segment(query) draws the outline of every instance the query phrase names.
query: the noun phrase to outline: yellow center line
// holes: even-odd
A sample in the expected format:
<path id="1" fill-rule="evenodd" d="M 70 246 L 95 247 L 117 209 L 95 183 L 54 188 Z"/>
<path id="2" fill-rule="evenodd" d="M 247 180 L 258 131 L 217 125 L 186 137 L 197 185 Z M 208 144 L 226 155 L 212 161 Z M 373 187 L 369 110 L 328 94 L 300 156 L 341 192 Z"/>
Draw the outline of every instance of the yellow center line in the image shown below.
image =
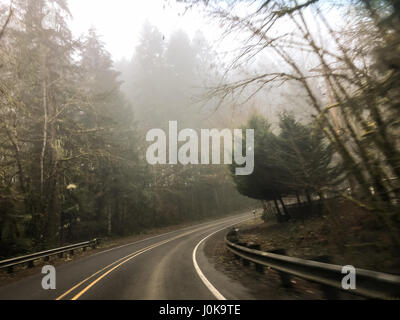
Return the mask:
<path id="1" fill-rule="evenodd" d="M 108 265 L 102 269 L 96 272 L 90 276 L 86 278 L 70 289 L 64 293 L 60 296 L 56 298 L 56 300 L 60 300 L 62 299 L 71 292 L 73 291 L 84 283 L 86 282 L 98 274 L 102 272 L 113 265 L 139 252 L 142 250 L 146 249 L 147 247 L 146 248 L 139 250 L 126 256 L 121 258 L 114 262 Z"/>
<path id="2" fill-rule="evenodd" d="M 175 240 L 200 230 L 198 229 L 195 230 L 175 237 L 168 240 L 163 241 L 145 248 L 135 253 L 134 252 L 132 256 L 126 256 L 129 257 L 105 273 L 87 286 L 80 292 L 71 299 L 72 300 L 76 300 L 86 292 L 97 283 L 113 271 L 122 265 L 136 257 L 142 254 L 155 248 Z"/>
<path id="3" fill-rule="evenodd" d="M 111 269 L 98 278 L 87 286 L 80 292 L 71 299 L 76 300 L 81 296 L 102 279 L 116 269 L 125 263 L 138 256 L 148 251 L 165 244 L 188 235 L 196 232 L 203 229 L 209 228 L 209 226 L 203 226 L 205 227 L 198 228 L 167 240 L 162 241 L 153 245 L 146 247 L 128 255 L 110 264 L 83 280 L 63 294 L 55 300 L 60 300 L 86 282 L 105 270 L 121 261 L 122 262 Z"/>
<path id="4" fill-rule="evenodd" d="M 91 283 L 80 292 L 71 299 L 72 300 L 76 300 L 80 297 L 92 287 L 101 280 L 113 271 L 122 265 L 134 258 L 154 248 L 162 245 L 166 243 L 167 242 L 163 243 L 160 243 L 151 247 L 147 248 L 147 249 L 140 252 L 130 257 L 119 264 L 105 273 L 101 276 Z M 166 241 L 169 242 L 171 241 Z"/>

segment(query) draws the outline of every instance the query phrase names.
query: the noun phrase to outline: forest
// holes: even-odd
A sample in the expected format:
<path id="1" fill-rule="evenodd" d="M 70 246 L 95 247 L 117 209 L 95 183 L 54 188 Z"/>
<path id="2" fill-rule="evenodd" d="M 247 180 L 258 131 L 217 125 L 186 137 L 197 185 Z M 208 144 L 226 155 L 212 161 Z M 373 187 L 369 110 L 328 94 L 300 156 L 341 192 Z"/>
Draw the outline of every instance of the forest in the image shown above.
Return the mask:
<path id="1" fill-rule="evenodd" d="M 142 232 L 146 229 L 222 215 L 248 207 L 255 203 L 237 193 L 226 169 L 220 166 L 150 166 L 145 159 L 147 129 L 167 126 L 167 116 L 189 127 L 201 127 L 201 119 L 185 118 L 184 109 L 190 104 L 191 93 L 183 83 L 204 78 L 208 69 L 206 63 L 207 43 L 200 33 L 192 42 L 183 31 L 176 32 L 167 43 L 152 24 L 145 24 L 133 58 L 126 66 L 122 62 L 116 67 L 95 29 L 91 29 L 85 36 L 78 39 L 73 38 L 66 22 L 70 14 L 66 1 L 13 1 L 12 7 L 1 6 L 2 27 L 0 48 L 1 62 L 0 77 L 1 81 L 0 170 L 0 256 L 7 257 L 63 244 L 89 240 L 95 237 L 122 236 Z M 43 28 L 44 10 L 53 3 L 57 3 L 56 24 L 51 28 Z M 120 68 L 126 71 L 121 76 Z"/>

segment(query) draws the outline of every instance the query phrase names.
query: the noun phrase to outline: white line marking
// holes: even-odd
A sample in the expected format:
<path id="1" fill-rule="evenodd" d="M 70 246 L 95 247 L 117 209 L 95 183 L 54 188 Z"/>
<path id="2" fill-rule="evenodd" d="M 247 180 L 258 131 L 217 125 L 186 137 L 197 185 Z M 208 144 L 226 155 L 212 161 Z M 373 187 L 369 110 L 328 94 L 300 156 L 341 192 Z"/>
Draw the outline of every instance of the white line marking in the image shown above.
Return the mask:
<path id="1" fill-rule="evenodd" d="M 236 216 L 235 214 L 233 217 L 226 217 L 213 221 L 209 221 L 201 223 L 197 225 L 190 226 L 180 229 L 175 230 L 165 233 L 158 235 L 153 236 L 130 243 L 126 244 L 116 247 L 104 250 L 89 256 L 90 257 L 105 253 L 119 249 L 137 244 L 160 237 L 168 235 L 174 233 L 187 230 L 188 229 L 199 227 L 203 225 L 214 223 L 217 224 L 225 222 L 222 220 L 228 220 L 234 218 L 235 220 Z M 238 214 L 239 217 L 236 218 L 240 218 L 240 216 L 245 214 L 246 213 Z"/>
<path id="2" fill-rule="evenodd" d="M 218 300 L 227 300 L 211 283 L 206 277 L 201 270 L 197 262 L 196 257 L 197 251 L 200 245 L 206 240 L 210 237 L 219 232 L 237 224 L 251 219 L 244 219 L 246 220 L 236 222 L 236 223 L 230 225 L 216 231 L 212 233 L 200 241 L 197 245 L 193 251 L 192 257 L 193 259 L 193 263 L 196 271 L 201 279 L 205 285 L 209 290 L 216 298 Z"/>
<path id="3" fill-rule="evenodd" d="M 59 297 L 55 300 L 60 300 L 73 291 L 78 288 L 90 279 L 109 268 L 111 268 L 101 276 L 94 281 L 91 285 L 87 286 L 82 294 L 99 281 L 114 270 L 115 270 L 120 266 L 131 260 L 136 257 L 144 253 L 170 242 L 181 238 L 199 231 L 206 228 L 209 228 L 209 226 L 204 226 L 201 223 L 197 229 L 191 228 L 188 232 L 181 234 L 169 239 L 164 240 L 160 242 L 141 249 L 124 257 L 123 257 L 116 261 L 108 265 L 102 269 L 98 271 L 82 281 Z M 118 262 L 122 262 L 115 267 L 111 269 L 112 266 L 118 263 Z M 79 298 L 81 294 L 78 294 L 72 299 Z M 226 222 L 226 221 L 218 223 L 218 225 Z M 235 220 L 240 218 L 235 217 Z M 110 251 L 115 249 L 110 249 Z M 186 228 L 181 230 L 188 229 Z"/>

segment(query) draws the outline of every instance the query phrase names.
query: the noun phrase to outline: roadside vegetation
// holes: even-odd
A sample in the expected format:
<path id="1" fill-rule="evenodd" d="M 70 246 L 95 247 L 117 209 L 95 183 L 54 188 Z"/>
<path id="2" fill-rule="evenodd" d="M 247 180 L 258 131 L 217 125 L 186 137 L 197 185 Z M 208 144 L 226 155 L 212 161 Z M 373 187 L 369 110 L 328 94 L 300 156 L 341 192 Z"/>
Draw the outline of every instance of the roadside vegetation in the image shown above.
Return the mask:
<path id="1" fill-rule="evenodd" d="M 188 116 L 194 87 L 208 76 L 211 52 L 201 32 L 193 41 L 182 31 L 177 31 L 165 42 L 160 31 L 148 22 L 143 27 L 139 43 L 131 60 L 114 63 L 96 30 L 92 29 L 78 38 L 72 34 L 68 24 L 71 14 L 66 0 L 15 0 L 10 7 L 0 3 L 0 259 L 94 238 L 127 236 L 143 232 L 148 229 L 219 216 L 250 206 L 255 202 L 238 195 L 227 171 L 223 167 L 173 166 L 150 167 L 145 160 L 146 129 L 166 127 L 168 119 L 179 120 L 180 125 L 194 128 L 205 127 L 200 117 Z"/>
<path id="2" fill-rule="evenodd" d="M 369 212 L 346 200 L 335 199 L 327 201 L 325 206 L 318 208 L 315 204 L 313 207 L 307 206 L 300 209 L 296 206 L 289 206 L 288 211 L 293 213 L 293 218 L 285 223 L 278 223 L 273 215 L 256 219 L 246 224 L 238 226 L 241 241 L 260 245 L 261 251 L 271 251 L 283 249 L 287 255 L 304 259 L 331 263 L 339 265 L 352 265 L 359 268 L 389 273 L 398 274 L 400 269 L 400 257 L 398 246 L 394 244 L 390 236 L 376 217 Z"/>
<path id="3" fill-rule="evenodd" d="M 389 243 L 382 240 L 383 247 L 390 251 L 389 247 L 400 245 L 400 148 L 399 139 L 400 19 L 400 6 L 398 1 L 391 0 L 317 1 L 304 1 L 286 0 L 253 2 L 246 7 L 244 1 L 236 0 L 223 7 L 212 1 L 187 1 L 192 5 L 204 4 L 211 17 L 225 26 L 227 36 L 240 35 L 243 40 L 228 71 L 247 68 L 246 75 L 235 81 L 226 81 L 211 91 L 223 101 L 233 95 L 243 100 L 244 93 L 249 97 L 261 91 L 267 91 L 272 101 L 274 94 L 291 95 L 282 105 L 278 121 L 256 112 L 245 127 L 256 129 L 255 140 L 255 173 L 246 177 L 232 176 L 240 194 L 262 201 L 266 212 L 272 207 L 279 222 L 290 222 L 290 213 L 285 204 L 285 198 L 296 201 L 306 214 L 303 203 L 321 202 L 320 214 L 327 209 L 332 211 L 335 216 L 351 220 L 353 210 L 348 208 L 353 204 L 363 212 L 358 221 L 364 232 L 374 234 L 374 224 L 363 223 L 370 220 L 363 213 L 368 213 L 379 226 L 381 234 L 387 235 L 390 239 Z M 352 232 L 352 227 L 346 230 L 347 223 L 339 225 L 327 220 L 324 227 L 337 234 L 337 244 L 341 243 L 340 231 Z M 302 234 L 282 227 L 281 233 L 296 237 Z M 335 197 L 345 206 L 337 206 L 327 199 Z M 304 102 L 308 107 L 305 112 L 301 112 Z M 333 18 L 341 16 L 341 22 Z"/>
<path id="4" fill-rule="evenodd" d="M 299 247 L 299 237 L 306 236 L 293 226 L 301 220 L 306 230 L 315 229 L 316 240 L 340 249 L 346 255 L 345 233 L 357 233 L 365 236 L 351 238 L 349 244 L 361 248 L 373 242 L 377 255 L 384 251 L 388 260 L 400 243 L 400 2 L 396 0 L 314 0 L 210 1 L 202 0 L 166 1 L 164 6 L 185 5 L 187 9 L 202 12 L 223 31 L 220 48 L 216 49 L 199 29 L 192 37 L 180 28 L 167 34 L 149 22 L 144 23 L 132 57 L 115 62 L 94 27 L 81 36 L 73 35 L 68 24 L 71 14 L 66 0 L 14 0 L 11 6 L 0 4 L 0 259 L 95 237 L 122 237 L 140 233 L 146 230 L 223 215 L 262 203 L 265 222 L 273 216 L 281 227 L 265 228 L 265 233 Z M 180 128 L 255 129 L 254 173 L 248 176 L 234 175 L 238 166 L 166 165 L 150 166 L 146 161 L 146 131 L 156 128 L 166 129 L 169 121 L 178 121 Z M 300 220 L 310 214 L 318 218 Z M 54 19 L 46 20 L 50 10 Z M 306 245 L 318 247 L 317 241 Z"/>

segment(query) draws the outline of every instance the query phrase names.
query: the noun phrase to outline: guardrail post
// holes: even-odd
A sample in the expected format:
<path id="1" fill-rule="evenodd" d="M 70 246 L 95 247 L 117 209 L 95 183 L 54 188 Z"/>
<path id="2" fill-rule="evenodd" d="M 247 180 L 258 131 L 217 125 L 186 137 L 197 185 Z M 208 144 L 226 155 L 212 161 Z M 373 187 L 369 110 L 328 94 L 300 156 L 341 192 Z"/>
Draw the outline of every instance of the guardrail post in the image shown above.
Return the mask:
<path id="1" fill-rule="evenodd" d="M 327 285 L 321 284 L 319 284 L 319 287 L 323 294 L 323 297 L 327 300 L 335 300 L 339 299 L 339 296 L 338 289 L 335 288 Z M 332 258 L 329 256 L 326 255 L 322 256 L 318 256 L 313 258 L 312 260 L 325 263 L 332 263 Z"/>
<path id="2" fill-rule="evenodd" d="M 282 286 L 286 288 L 292 288 L 293 286 L 292 282 L 291 281 L 291 275 L 288 273 L 277 271 L 280 277 L 281 283 Z M 270 251 L 269 251 L 270 253 L 282 255 L 287 255 L 285 249 L 278 249 Z"/>
<path id="3" fill-rule="evenodd" d="M 33 268 L 34 266 L 34 261 L 29 261 L 28 264 L 28 268 Z"/>
<path id="4" fill-rule="evenodd" d="M 8 268 L 7 266 L 7 273 L 11 274 L 11 272 L 12 274 L 14 270 L 13 266 L 9 266 Z"/>
<path id="5" fill-rule="evenodd" d="M 59 252 L 61 253 L 58 253 L 58 256 L 59 258 L 63 258 L 64 255 L 63 252 Z"/>
<path id="6" fill-rule="evenodd" d="M 242 265 L 246 267 L 247 267 L 251 264 L 250 263 L 247 259 L 243 258 L 242 259 Z"/>
<path id="7" fill-rule="evenodd" d="M 97 244 L 97 239 L 93 239 L 91 242 L 91 248 L 94 249 L 96 248 Z"/>
<path id="8" fill-rule="evenodd" d="M 74 254 L 74 249 L 70 250 L 70 255 L 73 256 Z"/>
<path id="9" fill-rule="evenodd" d="M 259 264 L 255 264 L 255 270 L 260 273 L 263 274 L 265 270 L 265 267 L 264 266 Z"/>
<path id="10" fill-rule="evenodd" d="M 247 259 L 243 258 L 241 258 L 242 264 L 243 266 L 247 267 L 251 264 L 250 263 Z M 238 242 L 237 245 L 245 247 L 247 247 L 247 243 L 245 242 Z"/>
<path id="11" fill-rule="evenodd" d="M 261 246 L 260 244 L 250 243 L 249 243 L 247 247 L 250 249 L 256 250 L 260 251 L 261 250 Z M 266 268 L 262 265 L 255 263 L 254 262 L 255 268 L 255 270 L 260 273 L 264 273 L 265 269 Z"/>
<path id="12" fill-rule="evenodd" d="M 341 281 L 343 277 L 343 267 L 340 265 L 334 265 L 329 256 L 322 256 L 316 257 L 311 261 L 293 257 L 288 257 L 284 249 L 280 249 L 267 252 L 259 252 L 259 250 L 248 250 L 253 245 L 246 246 L 246 243 L 237 243 L 238 245 L 233 244 L 226 238 L 226 243 L 228 250 L 239 256 L 242 260 L 244 265 L 248 265 L 251 260 L 261 264 L 266 268 L 277 271 L 280 278 L 282 286 L 288 288 L 293 287 L 292 277 L 298 277 L 314 283 L 319 286 L 325 299 L 333 300 L 342 297 L 341 293 Z M 400 288 L 400 276 L 369 270 L 358 269 L 357 274 L 357 289 L 349 291 L 349 293 L 372 299 L 394 299 L 399 296 Z M 241 257 L 247 257 L 247 262 Z"/>

